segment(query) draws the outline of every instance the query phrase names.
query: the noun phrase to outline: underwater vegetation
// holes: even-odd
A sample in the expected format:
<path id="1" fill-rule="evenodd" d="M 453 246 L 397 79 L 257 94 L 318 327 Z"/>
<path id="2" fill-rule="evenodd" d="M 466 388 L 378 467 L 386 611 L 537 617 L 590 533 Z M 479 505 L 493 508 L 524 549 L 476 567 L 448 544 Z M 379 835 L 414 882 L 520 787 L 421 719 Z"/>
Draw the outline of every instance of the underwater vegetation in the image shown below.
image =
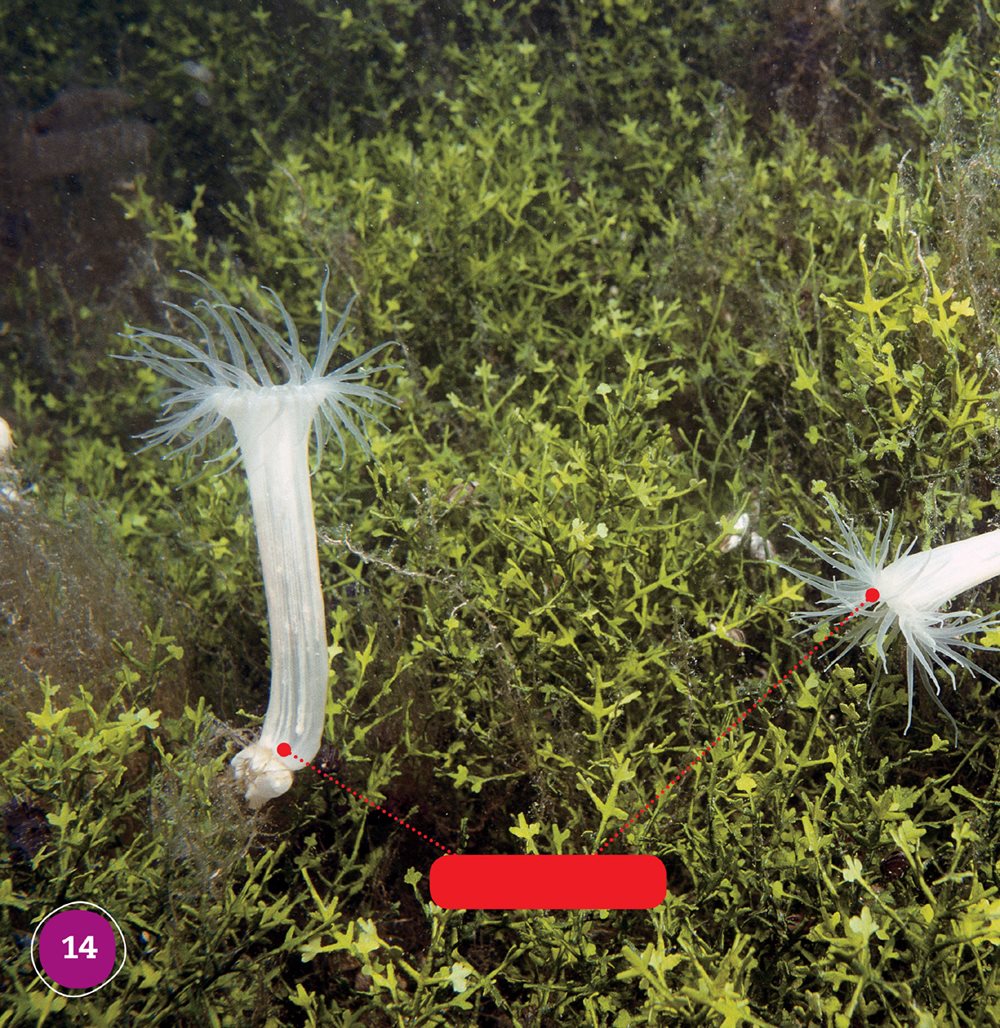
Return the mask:
<path id="1" fill-rule="evenodd" d="M 1000 1025 L 999 641 L 997 584 L 977 546 L 1000 526 L 998 15 L 989 3 L 546 4 L 292 3 L 151 2 L 134 14 L 58 0 L 44 19 L 28 4 L 8 6 L 0 39 L 11 111 L 44 111 L 66 90 L 115 88 L 132 99 L 123 127 L 149 143 L 148 163 L 37 179 L 44 245 L 7 248 L 11 280 L 0 311 L 0 412 L 15 443 L 0 464 L 0 1025 L 783 1025 Z M 417 831 L 460 853 L 654 853 L 668 869 L 669 895 L 652 911 L 444 912 L 429 901 L 427 871 L 437 852 Z M 121 924 L 129 960 L 107 987 L 81 999 L 53 994 L 32 969 L 32 933 L 45 914 L 72 898 L 101 903 Z M 231 762 L 274 731 L 278 712 L 320 748 L 280 801 L 252 809 Z M 248 424 L 254 461 L 214 401 L 243 387 L 269 397 L 293 378 L 315 406 L 271 450 Z M 274 604 L 253 476 L 284 452 L 281 528 L 295 533 L 295 592 Z M 869 572 L 885 598 L 863 612 L 834 658 L 801 662 Z M 299 640 L 310 639 L 301 705 L 276 684 Z M 117 213 L 80 230 L 76 197 L 100 188 Z M 99 289 L 58 261 L 92 240 Z M 342 437 L 341 465 L 308 449 L 313 425 Z M 346 419 L 313 422 L 331 376 Z M 129 324 L 145 357 L 128 365 L 113 359 Z M 374 384 L 372 350 L 391 338 L 401 345 Z"/>

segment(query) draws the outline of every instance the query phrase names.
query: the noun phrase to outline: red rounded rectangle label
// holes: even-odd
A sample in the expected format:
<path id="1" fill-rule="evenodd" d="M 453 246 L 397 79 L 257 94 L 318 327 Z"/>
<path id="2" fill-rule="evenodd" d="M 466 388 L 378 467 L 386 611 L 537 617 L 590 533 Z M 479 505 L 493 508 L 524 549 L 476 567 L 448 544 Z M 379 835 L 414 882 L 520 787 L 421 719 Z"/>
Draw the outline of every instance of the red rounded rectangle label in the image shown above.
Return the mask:
<path id="1" fill-rule="evenodd" d="M 435 860 L 430 869 L 430 891 L 433 902 L 446 909 L 649 909 L 663 901 L 667 887 L 666 868 L 658 857 L 647 855 L 623 854 L 597 855 L 520 855 L 477 854 L 473 855 L 446 855 Z"/>

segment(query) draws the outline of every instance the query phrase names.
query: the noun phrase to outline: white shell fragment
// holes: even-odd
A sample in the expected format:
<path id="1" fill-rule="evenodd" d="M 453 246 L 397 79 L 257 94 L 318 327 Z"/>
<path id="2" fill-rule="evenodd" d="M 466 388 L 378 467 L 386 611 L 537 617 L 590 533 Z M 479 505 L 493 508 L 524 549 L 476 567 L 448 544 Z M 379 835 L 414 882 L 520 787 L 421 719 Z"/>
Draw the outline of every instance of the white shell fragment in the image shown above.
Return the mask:
<path id="1" fill-rule="evenodd" d="M 774 557 L 776 552 L 771 542 L 752 530 L 751 516 L 747 511 L 737 517 L 733 523 L 734 532 L 725 536 L 719 544 L 719 550 L 723 553 L 729 552 L 744 544 L 747 548 L 751 557 L 757 560 L 766 560 Z"/>

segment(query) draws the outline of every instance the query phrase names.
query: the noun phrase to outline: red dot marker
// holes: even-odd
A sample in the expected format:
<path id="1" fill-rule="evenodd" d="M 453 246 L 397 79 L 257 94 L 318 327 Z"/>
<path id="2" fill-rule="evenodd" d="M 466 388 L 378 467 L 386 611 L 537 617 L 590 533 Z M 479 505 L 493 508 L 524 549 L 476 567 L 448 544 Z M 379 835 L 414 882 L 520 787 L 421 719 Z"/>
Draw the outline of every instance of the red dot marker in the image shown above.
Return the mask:
<path id="1" fill-rule="evenodd" d="M 866 590 L 865 599 L 867 603 L 876 603 L 880 598 L 880 594 L 879 590 L 873 587 L 871 587 Z"/>
<path id="2" fill-rule="evenodd" d="M 277 754 L 281 757 L 288 757 L 292 751 L 291 745 L 286 742 L 282 742 L 277 745 L 276 750 Z M 873 590 L 869 590 L 870 593 Z"/>

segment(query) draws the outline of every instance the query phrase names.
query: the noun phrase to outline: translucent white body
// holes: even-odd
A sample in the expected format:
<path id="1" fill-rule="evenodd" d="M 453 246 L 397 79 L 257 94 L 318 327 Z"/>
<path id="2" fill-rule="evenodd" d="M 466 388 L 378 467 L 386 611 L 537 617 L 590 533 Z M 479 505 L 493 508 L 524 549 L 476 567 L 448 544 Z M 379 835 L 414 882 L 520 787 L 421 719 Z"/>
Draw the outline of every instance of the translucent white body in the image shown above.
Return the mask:
<path id="1" fill-rule="evenodd" d="M 880 591 L 881 599 L 889 604 L 901 615 L 938 610 L 959 594 L 1000 574 L 1000 529 L 916 553 L 906 554 L 878 572 L 873 583 Z"/>
<path id="2" fill-rule="evenodd" d="M 232 422 L 246 472 L 259 549 L 268 614 L 272 672 L 270 697 L 259 740 L 236 755 L 232 761 L 237 777 L 246 783 L 246 797 L 254 808 L 287 791 L 292 782 L 292 771 L 304 766 L 294 756 L 278 757 L 276 745 L 286 741 L 296 757 L 310 761 L 318 751 L 323 733 L 328 674 L 327 638 L 308 464 L 308 438 L 318 402 L 308 397 L 309 386 L 277 385 L 256 396 L 226 396 L 221 412 Z"/>

